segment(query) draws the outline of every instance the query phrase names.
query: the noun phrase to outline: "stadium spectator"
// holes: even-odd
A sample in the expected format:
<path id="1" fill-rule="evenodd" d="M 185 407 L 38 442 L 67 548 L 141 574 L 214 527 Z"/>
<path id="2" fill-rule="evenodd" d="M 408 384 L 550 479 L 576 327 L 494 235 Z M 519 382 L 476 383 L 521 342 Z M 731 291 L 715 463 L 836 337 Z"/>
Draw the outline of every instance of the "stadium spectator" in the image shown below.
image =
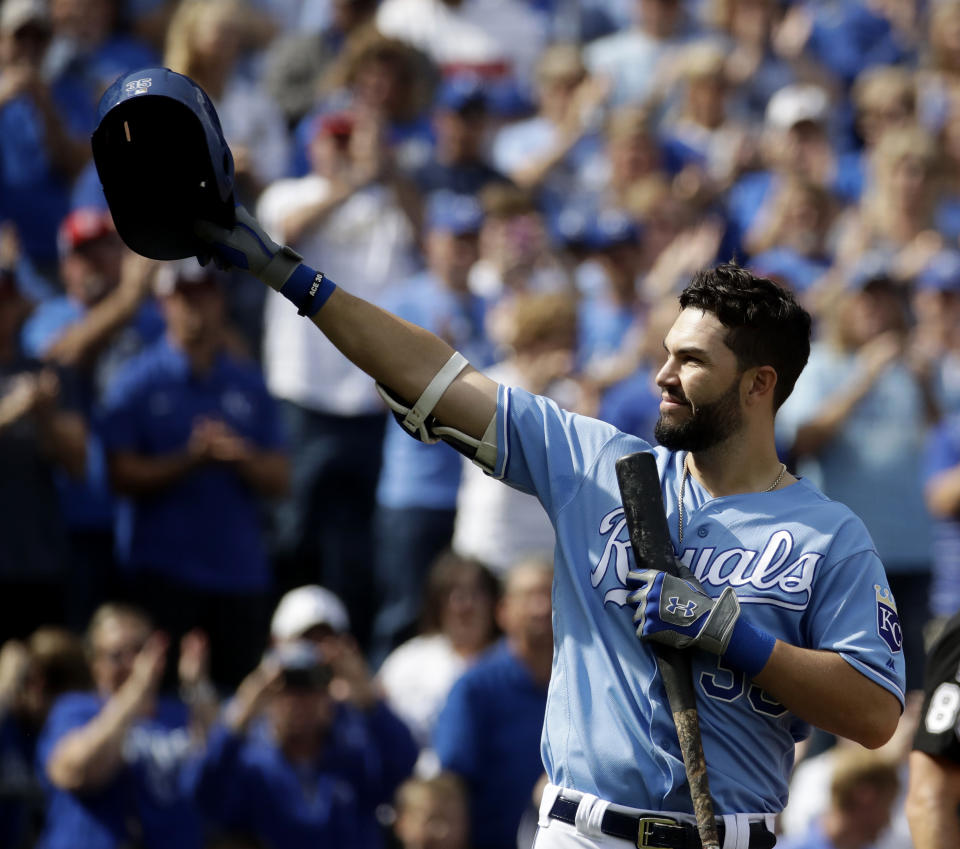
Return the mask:
<path id="1" fill-rule="evenodd" d="M 718 41 L 726 47 L 727 56 L 724 71 L 730 91 L 732 113 L 754 125 L 762 122 L 767 102 L 776 91 L 796 81 L 799 77 L 808 78 L 809 69 L 804 66 L 802 54 L 788 58 L 779 52 L 777 35 L 786 10 L 777 0 L 712 0 L 708 7 L 707 20 Z"/>
<path id="2" fill-rule="evenodd" d="M 15 274 L 9 269 L 0 269 L 0 468 L 0 539 L 0 642 L 12 637 L 22 638 L 43 622 L 66 622 L 69 594 L 64 590 L 69 571 L 68 541 L 55 481 L 56 471 L 75 477 L 83 475 L 86 451 L 87 425 L 70 397 L 69 378 L 65 384 L 54 370 L 24 356 L 19 341 L 20 326 L 30 305 L 19 291 Z"/>
<path id="3" fill-rule="evenodd" d="M 467 787 L 470 801 L 471 845 L 476 849 L 515 849 L 521 817 L 530 805 L 533 790 L 543 772 L 539 749 L 553 649 L 551 622 L 551 591 L 553 570 L 549 560 L 531 559 L 514 565 L 506 575 L 497 617 L 505 636 L 459 678 L 454 685 L 435 725 L 434 745 L 442 767 L 462 777 Z"/>
<path id="4" fill-rule="evenodd" d="M 43 812 L 43 790 L 34 766 L 37 738 L 53 702 L 65 692 L 89 689 L 90 677 L 82 641 L 70 631 L 43 625 L 22 641 L 9 639 L 0 649 L 0 844 L 11 849 L 24 849 L 34 845 Z"/>
<path id="5" fill-rule="evenodd" d="M 948 249 L 935 255 L 918 273 L 912 291 L 912 312 L 915 323 L 914 333 L 916 351 L 929 363 L 934 375 L 936 395 L 944 414 L 953 414 L 960 411 L 960 251 Z"/>
<path id="6" fill-rule="evenodd" d="M 41 0 L 5 0 L 0 9 L 0 219 L 12 221 L 16 229 L 23 261 L 20 271 L 24 282 L 37 297 L 48 297 L 58 292 L 57 231 L 67 213 L 71 182 L 91 157 L 88 137 L 93 128 L 93 103 L 67 79 L 48 80 L 44 72 L 44 62 L 51 39 L 51 23 L 47 4 Z"/>
<path id="7" fill-rule="evenodd" d="M 594 41 L 588 45 L 584 54 L 585 62 L 592 75 L 610 78 L 613 82 L 612 100 L 615 105 L 630 103 L 646 106 L 655 104 L 669 80 L 670 66 L 693 26 L 688 9 L 679 0 L 633 0 L 632 26 Z"/>
<path id="8" fill-rule="evenodd" d="M 812 823 L 807 834 L 778 841 L 786 849 L 874 849 L 878 839 L 890 825 L 894 805 L 900 786 L 897 763 L 882 753 L 846 746 L 833 760 L 829 804 L 824 814 Z"/>
<path id="9" fill-rule="evenodd" d="M 105 89 L 120 75 L 139 68 L 157 66 L 160 54 L 124 29 L 122 0 L 50 0 L 49 6 L 53 28 L 53 43 L 46 61 L 48 72 L 55 76 L 62 76 L 70 79 L 85 92 L 89 104 L 95 104 Z"/>
<path id="10" fill-rule="evenodd" d="M 89 422 L 96 422 L 105 394 L 124 364 L 162 336 L 164 321 L 150 295 L 153 264 L 125 249 L 114 228 L 108 211 L 83 207 L 68 214 L 59 230 L 60 274 L 65 294 L 39 303 L 23 327 L 21 344 L 29 356 L 72 371 L 76 378 L 78 409 Z M 76 480 L 59 476 L 58 483 L 62 508 L 70 538 L 70 578 L 76 613 L 70 624 L 80 631 L 98 604 L 119 592 L 114 567 L 114 504 L 99 432 L 93 428 L 87 441 L 86 473 Z"/>
<path id="11" fill-rule="evenodd" d="M 260 86 L 240 73 L 239 65 L 245 47 L 251 40 L 254 20 L 248 0 L 184 0 L 178 6 L 169 25 L 164 60 L 166 66 L 193 79 L 213 101 L 227 142 L 233 155 L 238 198 L 245 203 L 253 203 L 267 184 L 286 175 L 290 166 L 290 143 L 281 111 Z"/>
<path id="12" fill-rule="evenodd" d="M 826 495 L 849 505 L 863 520 L 884 563 L 900 616 L 909 689 L 919 688 L 923 655 L 922 629 L 927 619 L 931 558 L 931 520 L 924 503 L 921 468 L 926 431 L 939 414 L 928 367 L 911 357 L 905 294 L 889 277 L 884 266 L 865 259 L 848 279 L 846 289 L 823 320 L 823 330 L 812 346 L 809 362 L 778 417 L 778 441 L 795 460 L 800 473 L 816 481 Z"/>
<path id="13" fill-rule="evenodd" d="M 885 252 L 891 259 L 892 273 L 902 278 L 912 277 L 944 243 L 939 230 L 938 212 L 942 198 L 940 180 L 941 152 L 935 138 L 917 125 L 890 128 L 882 135 L 871 153 L 870 175 L 858 205 L 840 219 L 835 233 L 837 263 L 847 268 L 866 252 Z"/>
<path id="14" fill-rule="evenodd" d="M 757 154 L 755 133 L 747 122 L 733 113 L 728 103 L 730 90 L 725 71 L 727 56 L 721 45 L 713 39 L 690 42 L 680 52 L 675 61 L 675 97 L 677 101 L 660 122 L 661 132 L 675 145 L 682 149 L 684 158 L 698 164 L 707 184 L 701 191 L 708 191 L 712 196 L 728 188 L 741 173 L 756 165 Z M 694 175 L 691 171 L 685 179 L 692 180 Z M 692 192 L 697 190 L 692 186 L 686 190 Z"/>
<path id="15" fill-rule="evenodd" d="M 426 53 L 445 75 L 465 71 L 477 73 L 489 79 L 504 82 L 522 91 L 528 89 L 538 57 L 546 45 L 549 34 L 549 22 L 530 5 L 516 0 L 465 0 L 461 2 L 446 0 L 383 0 L 376 15 L 376 25 L 381 32 L 410 44 Z"/>
<path id="16" fill-rule="evenodd" d="M 461 472 L 461 455 L 451 445 L 425 445 L 400 428 L 389 428 L 383 440 L 383 460 L 376 493 L 374 569 L 376 596 L 380 601 L 374 617 L 371 651 L 372 662 L 377 666 L 390 651 L 415 633 L 427 570 L 440 552 L 449 546 L 452 537 Z M 478 257 L 478 236 L 483 220 L 482 209 L 473 197 L 437 192 L 430 199 L 427 212 L 425 254 L 427 270 L 398 286 L 383 298 L 384 306 L 409 321 L 442 336 L 472 364 L 487 365 L 493 361 L 493 349 L 485 333 L 486 301 L 468 290 L 468 273 Z"/>
<path id="17" fill-rule="evenodd" d="M 309 849 L 321 845 L 375 849 L 384 845 L 383 829 L 375 818 L 376 807 L 391 801 L 399 784 L 410 775 L 416 758 L 416 746 L 404 724 L 370 690 L 354 691 L 352 702 L 335 702 L 328 684 L 335 675 L 349 677 L 349 671 L 337 667 L 349 658 L 342 654 L 327 658 L 322 648 L 309 641 L 290 641 L 277 646 L 242 682 L 210 740 L 198 772 L 196 795 L 203 810 L 229 832 L 237 832 L 271 849 Z"/>
<path id="18" fill-rule="evenodd" d="M 768 213 L 757 219 L 745 239 L 744 246 L 750 257 L 749 266 L 758 273 L 781 282 L 803 297 L 820 282 L 831 269 L 833 257 L 829 238 L 836 215 L 838 205 L 831 192 L 803 176 L 787 176 L 776 188 L 768 208 Z"/>
<path id="19" fill-rule="evenodd" d="M 577 307 L 573 297 L 564 293 L 528 293 L 519 295 L 510 301 L 504 315 L 505 357 L 485 371 L 492 379 L 549 395 L 569 407 L 575 406 L 577 389 L 571 378 L 574 372 L 577 341 Z M 475 558 L 488 565 L 497 575 L 504 576 L 521 559 L 537 555 L 548 556 L 553 552 L 555 540 L 554 530 L 540 503 L 528 493 L 500 485 L 472 463 L 464 459 L 463 480 L 458 496 L 453 548 L 459 555 Z"/>
<path id="20" fill-rule="evenodd" d="M 154 630 L 147 615 L 133 607 L 109 603 L 96 610 L 87 630 L 89 661 L 95 690 L 67 693 L 54 703 L 37 745 L 37 763 L 47 791 L 46 825 L 36 845 L 45 849 L 119 848 L 136 842 L 147 848 L 176 846 L 199 849 L 202 845 L 202 823 L 189 791 L 190 762 L 196 755 L 191 712 L 181 700 L 160 695 L 159 688 L 167 661 L 168 637 Z M 188 638 L 181 647 L 181 670 L 202 671 L 205 641 Z M 200 678 L 182 683 L 199 685 Z"/>
<path id="21" fill-rule="evenodd" d="M 427 778 L 411 778 L 404 782 L 397 791 L 395 804 L 396 816 L 394 830 L 400 849 L 469 849 L 469 811 L 466 790 L 461 781 L 450 772 Z"/>
<path id="22" fill-rule="evenodd" d="M 760 143 L 761 169 L 744 174 L 730 189 L 726 196 L 726 210 L 736 234 L 742 240 L 756 222 L 762 222 L 776 200 L 778 185 L 785 179 L 792 176 L 804 178 L 827 190 L 842 202 L 847 203 L 857 198 L 861 189 L 860 171 L 845 168 L 836 148 L 830 96 L 825 87 L 807 83 L 796 83 L 779 90 L 768 101 Z"/>
<path id="23" fill-rule="evenodd" d="M 327 340 L 314 332 L 285 298 L 269 294 L 265 305 L 264 364 L 269 390 L 280 400 L 291 443 L 292 480 L 290 497 L 282 503 L 276 517 L 277 562 L 282 588 L 317 581 L 334 592 L 347 604 L 356 635 L 364 646 L 369 640 L 373 551 L 371 525 L 381 455 L 369 446 L 382 444 L 385 422 L 383 406 L 367 376 L 340 356 Z M 346 113 L 333 113 L 317 119 L 311 149 L 313 172 L 307 176 L 279 181 L 263 192 L 258 209 L 267 229 L 300 253 L 324 255 L 330 275 L 352 276 L 357 290 L 375 301 L 414 271 L 414 230 L 398 199 L 379 125 Z"/>
<path id="24" fill-rule="evenodd" d="M 537 64 L 536 81 L 537 113 L 530 118 L 506 125 L 495 136 L 492 143 L 492 162 L 518 186 L 537 195 L 542 210 L 549 211 L 558 208 L 569 198 L 589 187 L 590 169 L 599 156 L 604 105 L 609 93 L 609 81 L 603 77 L 587 75 L 578 45 L 554 44 L 544 50 Z"/>
<path id="25" fill-rule="evenodd" d="M 127 364 L 110 387 L 101 428 L 113 487 L 124 498 L 118 513 L 118 557 L 129 583 L 129 592 L 175 640 L 198 625 L 210 635 L 215 682 L 234 687 L 259 656 L 266 634 L 272 578 L 261 514 L 262 499 L 281 497 L 287 490 L 289 469 L 277 406 L 267 392 L 258 368 L 225 350 L 224 300 L 219 277 L 192 259 L 167 264 L 155 278 L 167 325 L 167 335 Z"/>
<path id="26" fill-rule="evenodd" d="M 418 189 L 427 201 L 432 192 L 441 191 L 477 196 L 488 184 L 507 182 L 507 178 L 488 163 L 485 148 L 490 126 L 489 113 L 489 98 L 480 79 L 472 75 L 460 74 L 451 77 L 444 82 L 435 101 L 432 122 L 434 137 L 434 146 L 431 158 L 411 175 Z"/>
<path id="27" fill-rule="evenodd" d="M 470 270 L 469 283 L 471 291 L 495 303 L 522 291 L 569 291 L 573 285 L 569 271 L 552 251 L 546 223 L 529 193 L 510 184 L 496 184 L 486 187 L 479 196 L 484 215 L 484 221 L 480 236 L 480 257 Z M 495 343 L 500 342 L 495 324 L 488 328 Z"/>
<path id="28" fill-rule="evenodd" d="M 659 416 L 660 390 L 656 385 L 655 378 L 665 359 L 663 340 L 677 314 L 676 301 L 671 297 L 667 297 L 651 305 L 645 312 L 637 341 L 626 344 L 621 354 L 623 367 L 630 372 L 620 380 L 601 388 L 596 417 L 612 424 L 621 431 L 639 436 L 652 444 L 656 444 L 654 429 Z"/>
<path id="29" fill-rule="evenodd" d="M 315 644 L 333 670 L 330 688 L 336 699 L 366 705 L 379 701 L 381 696 L 367 663 L 350 629 L 349 615 L 341 600 L 333 593 L 318 585 L 305 585 L 292 589 L 283 595 L 273 614 L 270 631 L 272 643 L 278 645 L 293 641 L 307 641 Z"/>
<path id="30" fill-rule="evenodd" d="M 311 149 L 319 118 L 338 112 L 347 112 L 355 119 L 379 126 L 388 161 L 400 172 L 408 173 L 425 164 L 430 155 L 431 137 L 427 111 L 436 79 L 436 69 L 424 54 L 400 40 L 388 37 L 372 26 L 358 27 L 345 43 L 338 57 L 321 78 L 313 107 L 299 123 L 296 130 L 296 149 L 293 173 L 299 175 L 310 172 L 314 165 Z M 416 203 L 416 198 L 408 191 L 410 204 Z M 394 180 L 394 189 L 403 184 Z M 400 196 L 406 205 L 408 198 Z"/>
<path id="31" fill-rule="evenodd" d="M 325 73 L 344 48 L 349 38 L 369 25 L 379 0 L 334 0 L 330 5 L 330 21 L 316 30 L 292 27 L 268 48 L 263 75 L 264 89 L 283 112 L 288 127 L 292 129 L 314 108 Z M 309 13 L 308 8 L 303 8 L 303 13 Z"/>
<path id="32" fill-rule="evenodd" d="M 431 566 L 424 593 L 419 633 L 393 650 L 382 663 L 377 673 L 377 679 L 391 708 L 409 727 L 421 750 L 416 771 L 421 777 L 433 774 L 439 767 L 432 745 L 432 734 L 437 717 L 454 682 L 494 641 L 498 633 L 494 613 L 499 594 L 499 583 L 490 570 L 479 561 L 445 551 Z"/>

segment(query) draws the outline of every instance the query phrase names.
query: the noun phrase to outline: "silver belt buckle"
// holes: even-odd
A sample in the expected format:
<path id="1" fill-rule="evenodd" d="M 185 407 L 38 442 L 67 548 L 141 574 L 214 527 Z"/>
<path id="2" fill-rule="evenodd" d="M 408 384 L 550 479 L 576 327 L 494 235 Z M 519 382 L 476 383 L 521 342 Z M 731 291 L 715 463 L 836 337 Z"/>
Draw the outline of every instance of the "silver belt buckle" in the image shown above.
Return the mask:
<path id="1" fill-rule="evenodd" d="M 677 822 L 673 819 L 657 817 L 640 817 L 638 820 L 638 832 L 636 844 L 639 849 L 657 849 L 653 845 L 648 842 L 651 838 L 654 825 L 658 825 L 677 826 Z"/>

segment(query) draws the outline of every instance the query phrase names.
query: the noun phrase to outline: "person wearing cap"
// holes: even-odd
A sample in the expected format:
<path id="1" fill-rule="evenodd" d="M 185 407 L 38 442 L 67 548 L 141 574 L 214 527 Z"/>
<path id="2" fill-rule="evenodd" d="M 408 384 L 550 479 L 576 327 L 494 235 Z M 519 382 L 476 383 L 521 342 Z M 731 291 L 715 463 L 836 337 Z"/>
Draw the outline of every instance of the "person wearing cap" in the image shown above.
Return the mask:
<path id="1" fill-rule="evenodd" d="M 726 212 L 740 238 L 745 238 L 753 226 L 763 221 L 776 201 L 780 185 L 788 177 L 801 177 L 825 189 L 840 202 L 849 203 L 857 201 L 862 188 L 862 172 L 855 154 L 837 152 L 831 118 L 834 109 L 828 90 L 814 83 L 793 83 L 777 91 L 768 102 L 760 139 L 760 169 L 743 174 L 731 187 L 725 199 Z"/>
<path id="2" fill-rule="evenodd" d="M 43 67 L 51 40 L 51 17 L 46 0 L 5 0 L 0 7 L 0 220 L 11 220 L 16 227 L 23 254 L 23 264 L 38 276 L 37 288 L 46 297 L 58 292 L 57 230 L 69 210 L 70 184 L 90 158 L 89 134 L 94 126 L 95 101 L 72 81 L 61 76 L 50 80 Z"/>
<path id="3" fill-rule="evenodd" d="M 374 571 L 379 605 L 374 618 L 371 657 L 375 666 L 402 641 L 414 635 L 428 568 L 452 538 L 461 469 L 461 456 L 451 447 L 426 445 L 410 439 L 400 428 L 389 428 L 384 436 L 382 466 L 376 494 Z M 493 348 L 485 329 L 487 302 L 469 291 L 468 275 L 479 254 L 478 238 L 483 221 L 481 206 L 472 196 L 438 192 L 430 196 L 426 216 L 425 270 L 399 286 L 384 302 L 387 308 L 409 321 L 439 334 L 482 366 L 493 362 Z"/>
<path id="4" fill-rule="evenodd" d="M 268 387 L 279 401 L 291 443 L 292 478 L 290 496 L 279 505 L 274 525 L 279 583 L 284 587 L 316 581 L 336 592 L 350 611 L 358 639 L 365 643 L 369 635 L 370 603 L 364 587 L 372 580 L 372 519 L 375 491 L 381 463 L 380 451 L 370 447 L 382 445 L 385 423 L 383 405 L 364 373 L 338 355 L 329 341 L 310 331 L 285 299 L 268 294 L 264 309 L 263 361 Z M 265 190 L 257 208 L 268 229 L 306 255 L 317 250 L 344 274 L 355 275 L 362 292 L 375 301 L 414 272 L 414 230 L 392 187 L 371 171 L 371 148 L 381 144 L 377 127 L 369 121 L 358 122 L 351 112 L 333 112 L 315 120 L 311 147 L 312 172 L 306 176 L 278 181 Z"/>
<path id="5" fill-rule="evenodd" d="M 777 418 L 777 441 L 782 450 L 794 459 L 799 473 L 815 480 L 829 498 L 851 505 L 863 521 L 885 565 L 902 624 L 907 689 L 920 688 L 923 663 L 922 629 L 928 619 L 928 598 L 931 575 L 931 518 L 925 503 L 922 471 L 925 437 L 940 415 L 930 370 L 914 353 L 905 287 L 893 279 L 889 257 L 881 254 L 867 255 L 848 276 L 832 307 L 824 312 L 819 331 L 812 344 L 809 362 Z"/>
<path id="6" fill-rule="evenodd" d="M 473 75 L 459 74 L 444 81 L 434 105 L 432 124 L 434 133 L 433 156 L 411 175 L 420 192 L 426 196 L 437 191 L 449 191 L 457 194 L 476 195 L 488 184 L 507 181 L 507 177 L 488 163 L 484 148 L 488 132 L 488 97 L 481 79 Z"/>
<path id="7" fill-rule="evenodd" d="M 262 522 L 263 500 L 284 495 L 290 471 L 278 411 L 258 368 L 225 348 L 224 297 L 218 275 L 190 259 L 165 264 L 154 282 L 167 324 L 166 335 L 125 365 L 109 388 L 104 404 L 101 429 L 111 481 L 122 500 L 118 507 L 118 560 L 133 596 L 174 639 L 200 625 L 211 639 L 214 681 L 223 686 L 234 686 L 258 656 L 266 631 L 272 577 Z"/>
<path id="8" fill-rule="evenodd" d="M 23 353 L 18 332 L 30 305 L 20 292 L 14 271 L 0 267 L 0 469 L 0 595 L 0 643 L 11 637 L 22 638 L 42 623 L 66 623 L 68 596 L 66 589 L 69 559 L 67 530 L 56 486 L 56 475 L 82 477 L 85 463 L 87 428 L 67 378 Z"/>
<path id="9" fill-rule="evenodd" d="M 39 303 L 22 327 L 22 344 L 27 355 L 69 372 L 76 387 L 78 409 L 93 424 L 106 392 L 124 362 L 155 342 L 163 333 L 164 321 L 150 295 L 154 264 L 124 248 L 107 210 L 83 207 L 71 211 L 61 223 L 58 234 L 59 277 L 65 293 Z M 81 628 L 95 607 L 118 590 L 114 567 L 114 497 L 107 477 L 101 439 L 95 426 L 90 428 L 86 473 L 79 478 L 58 477 L 62 508 L 70 534 L 71 596 L 75 600 L 74 627 Z"/>
<path id="10" fill-rule="evenodd" d="M 383 830 L 376 817 L 376 807 L 389 803 L 399 784 L 411 774 L 418 750 L 407 728 L 372 690 L 352 690 L 348 700 L 338 700 L 332 683 L 337 676 L 349 676 L 343 665 L 350 662 L 343 654 L 328 654 L 313 641 L 297 639 L 278 643 L 245 678 L 211 734 L 197 774 L 195 794 L 199 807 L 227 833 L 252 839 L 268 849 L 314 849 L 318 846 L 382 849 L 385 845 Z M 298 605 L 288 604 L 284 610 L 293 611 Z M 307 603 L 297 613 L 306 612 Z"/>

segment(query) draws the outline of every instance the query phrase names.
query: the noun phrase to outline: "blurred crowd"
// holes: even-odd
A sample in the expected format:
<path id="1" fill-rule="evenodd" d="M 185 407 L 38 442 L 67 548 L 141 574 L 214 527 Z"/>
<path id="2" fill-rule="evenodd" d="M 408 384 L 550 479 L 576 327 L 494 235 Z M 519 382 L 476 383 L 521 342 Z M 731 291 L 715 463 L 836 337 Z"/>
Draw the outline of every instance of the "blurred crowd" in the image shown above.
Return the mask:
<path id="1" fill-rule="evenodd" d="M 289 303 L 242 273 L 144 259 L 123 246 L 106 206 L 89 146 L 101 93 L 120 73 L 163 65 L 192 77 L 213 99 L 234 158 L 237 197 L 270 231 L 345 288 L 437 333 L 498 381 L 524 387 L 652 441 L 660 396 L 653 382 L 679 291 L 697 268 L 731 259 L 794 290 L 816 319 L 812 359 L 778 418 L 781 458 L 862 516 L 888 572 L 903 624 L 909 689 L 920 688 L 925 635 L 960 608 L 960 3 L 955 0 L 0 0 L 0 816 L 0 846 L 303 846 L 507 849 L 531 835 L 540 727 L 550 666 L 549 581 L 554 533 L 537 501 L 488 479 L 447 444 L 418 444 L 391 422 L 397 400 L 351 365 Z M 861 831 L 868 847 L 897 811 L 899 755 L 878 763 L 822 741 L 804 760 L 820 800 L 783 818 L 785 834 L 801 835 L 811 821 Z M 910 845 L 890 828 L 886 849 Z"/>

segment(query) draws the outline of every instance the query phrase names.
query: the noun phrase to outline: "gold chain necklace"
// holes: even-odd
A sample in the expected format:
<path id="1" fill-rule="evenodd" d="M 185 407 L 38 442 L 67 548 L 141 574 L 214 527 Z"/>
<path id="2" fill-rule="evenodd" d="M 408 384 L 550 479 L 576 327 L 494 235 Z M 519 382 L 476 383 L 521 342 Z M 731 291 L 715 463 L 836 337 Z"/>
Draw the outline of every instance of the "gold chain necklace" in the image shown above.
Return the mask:
<path id="1" fill-rule="evenodd" d="M 678 519 L 678 549 L 682 547 L 684 530 L 684 508 L 683 504 L 686 480 L 688 476 L 688 471 L 687 458 L 685 455 L 679 490 Z M 781 463 L 781 467 L 778 475 L 771 485 L 762 491 L 765 493 L 773 491 L 781 482 L 787 470 L 786 464 Z"/>

